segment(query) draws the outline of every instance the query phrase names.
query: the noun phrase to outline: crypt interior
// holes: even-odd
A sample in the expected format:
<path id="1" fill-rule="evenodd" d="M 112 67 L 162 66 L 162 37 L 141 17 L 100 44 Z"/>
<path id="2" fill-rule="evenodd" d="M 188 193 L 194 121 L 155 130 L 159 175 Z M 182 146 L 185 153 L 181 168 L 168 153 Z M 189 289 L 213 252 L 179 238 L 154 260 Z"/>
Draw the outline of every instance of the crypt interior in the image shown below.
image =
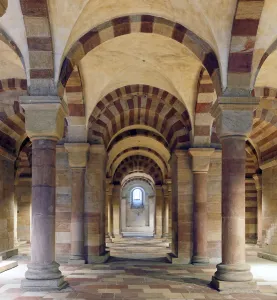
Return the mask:
<path id="1" fill-rule="evenodd" d="M 72 299 L 277 299 L 277 180 L 277 0 L 0 0 L 0 285 L 0 300 Z"/>

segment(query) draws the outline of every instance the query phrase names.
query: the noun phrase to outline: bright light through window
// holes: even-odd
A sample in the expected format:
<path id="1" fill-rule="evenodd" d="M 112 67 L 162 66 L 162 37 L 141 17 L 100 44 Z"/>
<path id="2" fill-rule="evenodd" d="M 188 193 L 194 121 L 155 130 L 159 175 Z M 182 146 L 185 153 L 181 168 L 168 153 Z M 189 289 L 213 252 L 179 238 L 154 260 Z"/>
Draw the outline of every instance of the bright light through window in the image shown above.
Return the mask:
<path id="1" fill-rule="evenodd" d="M 131 207 L 134 208 L 142 208 L 143 206 L 143 192 L 141 188 L 137 188 L 133 189 L 133 190 L 131 194 Z"/>

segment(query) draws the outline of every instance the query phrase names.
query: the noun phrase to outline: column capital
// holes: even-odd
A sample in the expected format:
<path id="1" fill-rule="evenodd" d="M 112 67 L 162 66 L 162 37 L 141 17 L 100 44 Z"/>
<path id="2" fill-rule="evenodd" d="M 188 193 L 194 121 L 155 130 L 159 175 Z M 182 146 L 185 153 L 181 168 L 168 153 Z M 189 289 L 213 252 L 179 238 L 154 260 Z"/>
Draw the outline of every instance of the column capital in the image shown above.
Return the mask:
<path id="1" fill-rule="evenodd" d="M 68 153 L 68 158 L 70 167 L 73 168 L 85 168 L 87 164 L 89 145 L 88 143 L 65 143 L 64 146 Z"/>
<path id="2" fill-rule="evenodd" d="M 25 111 L 26 127 L 26 131 L 31 140 L 38 139 L 47 139 L 58 140 L 62 138 L 64 131 L 64 119 L 67 114 L 67 108 L 65 104 L 59 97 L 53 96 L 21 96 L 20 101 L 21 105 Z"/>
<path id="3" fill-rule="evenodd" d="M 262 188 L 262 174 L 255 174 L 252 176 L 255 182 L 255 185 L 257 190 L 261 190 Z"/>
<path id="4" fill-rule="evenodd" d="M 210 159 L 215 150 L 214 148 L 190 148 L 189 151 L 190 156 L 191 154 L 192 160 L 192 171 L 196 173 L 204 173 L 208 172 L 210 163 Z"/>
<path id="5" fill-rule="evenodd" d="M 216 129 L 217 135 L 221 138 L 229 136 L 239 136 L 246 137 L 250 132 L 252 128 L 253 118 L 253 111 L 259 103 L 260 98 L 254 97 L 219 97 L 212 107 L 211 110 L 211 114 L 216 120 Z"/>

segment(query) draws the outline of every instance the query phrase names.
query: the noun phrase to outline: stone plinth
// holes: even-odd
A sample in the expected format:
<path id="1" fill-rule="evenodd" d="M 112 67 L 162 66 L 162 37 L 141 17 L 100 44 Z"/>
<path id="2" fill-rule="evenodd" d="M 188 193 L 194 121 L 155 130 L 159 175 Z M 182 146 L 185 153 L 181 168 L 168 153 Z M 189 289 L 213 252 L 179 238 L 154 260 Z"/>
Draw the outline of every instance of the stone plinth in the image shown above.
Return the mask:
<path id="1" fill-rule="evenodd" d="M 208 224 L 207 205 L 207 188 L 208 172 L 210 164 L 210 159 L 215 149 L 201 148 L 192 148 L 188 150 L 192 158 L 193 184 L 194 195 L 194 199 L 193 240 L 193 251 L 192 264 L 208 264 L 209 262 L 207 247 Z"/>

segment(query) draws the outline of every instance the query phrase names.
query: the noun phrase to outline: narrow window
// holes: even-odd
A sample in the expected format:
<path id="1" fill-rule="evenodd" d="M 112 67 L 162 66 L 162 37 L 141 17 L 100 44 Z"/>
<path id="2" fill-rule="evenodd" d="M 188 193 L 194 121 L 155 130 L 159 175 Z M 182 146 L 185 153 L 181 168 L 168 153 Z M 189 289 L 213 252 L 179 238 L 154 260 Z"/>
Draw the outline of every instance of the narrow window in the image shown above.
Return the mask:
<path id="1" fill-rule="evenodd" d="M 144 204 L 142 203 L 144 202 L 143 199 L 143 190 L 140 188 L 136 188 L 132 190 L 131 195 L 131 208 L 143 208 Z"/>

